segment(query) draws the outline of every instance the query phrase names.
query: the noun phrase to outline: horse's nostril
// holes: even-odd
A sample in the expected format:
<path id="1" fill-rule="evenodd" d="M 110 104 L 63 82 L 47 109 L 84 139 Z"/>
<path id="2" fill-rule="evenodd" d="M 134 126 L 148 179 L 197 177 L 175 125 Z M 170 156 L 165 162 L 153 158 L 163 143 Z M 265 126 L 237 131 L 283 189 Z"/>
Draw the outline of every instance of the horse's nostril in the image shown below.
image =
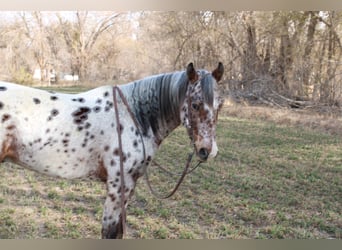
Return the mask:
<path id="1" fill-rule="evenodd" d="M 201 160 L 207 160 L 207 159 L 209 155 L 209 153 L 207 149 L 203 148 L 202 148 L 198 151 L 198 155 Z"/>

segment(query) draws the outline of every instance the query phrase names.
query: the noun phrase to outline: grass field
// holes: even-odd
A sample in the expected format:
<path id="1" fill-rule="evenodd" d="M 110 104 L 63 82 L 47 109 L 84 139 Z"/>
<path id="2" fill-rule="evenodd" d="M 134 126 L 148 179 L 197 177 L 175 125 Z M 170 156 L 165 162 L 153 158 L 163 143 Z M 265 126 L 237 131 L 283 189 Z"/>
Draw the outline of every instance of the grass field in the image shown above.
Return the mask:
<path id="1" fill-rule="evenodd" d="M 224 112 L 219 119 L 217 138 L 220 152 L 216 159 L 200 166 L 197 170 L 187 177 L 174 197 L 167 200 L 158 200 L 151 195 L 143 178 L 139 179 L 134 196 L 129 204 L 127 221 L 128 225 L 128 238 L 188 239 L 249 238 L 263 239 L 294 238 L 306 239 L 311 238 L 342 238 L 342 161 L 341 136 L 320 130 L 300 126 L 284 125 L 265 119 L 234 117 Z M 105 184 L 73 180 L 53 179 L 24 169 L 10 163 L 0 164 L 0 238 L 100 238 L 102 207 L 105 195 Z M 180 172 L 190 149 L 185 130 L 180 127 L 163 143 L 156 160 L 172 171 Z M 158 192 L 165 193 L 175 184 L 176 178 L 159 171 L 155 166 L 150 166 L 149 170 L 151 182 Z"/>

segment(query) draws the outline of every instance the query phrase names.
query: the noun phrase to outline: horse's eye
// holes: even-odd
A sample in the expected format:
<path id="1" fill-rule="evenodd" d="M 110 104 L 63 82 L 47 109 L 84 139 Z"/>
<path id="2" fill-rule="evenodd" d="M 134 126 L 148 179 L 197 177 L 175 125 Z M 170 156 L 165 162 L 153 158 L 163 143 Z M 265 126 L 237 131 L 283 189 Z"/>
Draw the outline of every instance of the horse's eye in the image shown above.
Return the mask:
<path id="1" fill-rule="evenodd" d="M 196 103 L 192 103 L 192 108 L 197 111 L 200 109 L 200 105 Z"/>

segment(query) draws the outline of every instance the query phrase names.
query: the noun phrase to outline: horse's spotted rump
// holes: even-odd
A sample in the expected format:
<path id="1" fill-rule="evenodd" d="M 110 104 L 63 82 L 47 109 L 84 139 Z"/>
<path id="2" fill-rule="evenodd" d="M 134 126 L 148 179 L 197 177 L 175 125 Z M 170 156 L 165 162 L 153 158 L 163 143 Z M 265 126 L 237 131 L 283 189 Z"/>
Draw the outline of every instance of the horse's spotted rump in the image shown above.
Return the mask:
<path id="1" fill-rule="evenodd" d="M 115 161 L 113 159 L 110 161 L 110 165 L 113 166 L 115 165 Z"/>
<path id="2" fill-rule="evenodd" d="M 36 98 L 33 98 L 33 102 L 36 104 L 40 104 L 41 103 L 40 99 Z"/>
<path id="3" fill-rule="evenodd" d="M 91 112 L 90 108 L 88 107 L 81 107 L 79 108 L 71 114 L 74 116 L 79 116 L 86 115 Z"/>
<path id="4" fill-rule="evenodd" d="M 16 128 L 14 125 L 10 125 L 5 128 L 8 130 L 12 130 Z"/>
<path id="5" fill-rule="evenodd" d="M 91 126 L 92 125 L 88 122 L 86 123 L 85 123 L 84 127 L 85 129 L 89 129 Z"/>
<path id="6" fill-rule="evenodd" d="M 59 112 L 57 109 L 53 109 L 52 111 L 51 109 L 51 116 L 55 117 L 56 116 L 60 113 Z"/>
<path id="7" fill-rule="evenodd" d="M 95 106 L 93 109 L 94 112 L 97 113 L 101 111 L 101 107 L 99 106 Z"/>
<path id="8" fill-rule="evenodd" d="M 2 117 L 2 123 L 4 123 L 9 120 L 11 116 L 8 114 L 4 114 Z"/>
<path id="9" fill-rule="evenodd" d="M 74 123 L 77 124 L 82 124 L 88 119 L 88 115 L 91 111 L 92 110 L 88 107 L 79 107 L 77 110 L 72 113 L 72 115 L 74 118 Z"/>
<path id="10" fill-rule="evenodd" d="M 196 71 L 189 65 L 186 71 L 159 75 L 150 77 L 124 85 L 119 86 L 129 106 L 125 106 L 121 100 L 116 103 L 120 120 L 116 121 L 112 86 L 104 86 L 79 94 L 64 94 L 34 89 L 0 81 L 0 160 L 11 159 L 40 173 L 69 179 L 84 178 L 106 182 L 107 196 L 104 204 L 102 224 L 102 238 L 121 238 L 123 233 L 121 208 L 127 205 L 129 199 L 133 194 L 137 179 L 142 176 L 163 139 L 182 123 L 192 131 L 196 152 L 203 160 L 216 155 L 215 129 L 220 101 L 216 89 L 216 82 L 220 80 L 223 70 L 220 66 L 212 73 L 205 71 Z M 122 139 L 122 148 L 119 147 L 118 136 Z M 122 179 L 120 165 L 123 165 L 124 170 Z M 135 116 L 132 120 L 130 112 Z M 122 192 L 125 197 L 121 201 Z"/>
<path id="11" fill-rule="evenodd" d="M 113 106 L 113 102 L 107 101 L 106 102 L 105 111 L 107 112 L 111 110 L 112 110 Z"/>
<path id="12" fill-rule="evenodd" d="M 117 148 L 113 151 L 113 155 L 118 156 L 120 155 L 120 150 L 121 149 Z"/>
<path id="13" fill-rule="evenodd" d="M 87 101 L 82 97 L 78 97 L 80 98 L 73 98 L 71 99 L 74 103 L 75 102 L 85 103 Z"/>

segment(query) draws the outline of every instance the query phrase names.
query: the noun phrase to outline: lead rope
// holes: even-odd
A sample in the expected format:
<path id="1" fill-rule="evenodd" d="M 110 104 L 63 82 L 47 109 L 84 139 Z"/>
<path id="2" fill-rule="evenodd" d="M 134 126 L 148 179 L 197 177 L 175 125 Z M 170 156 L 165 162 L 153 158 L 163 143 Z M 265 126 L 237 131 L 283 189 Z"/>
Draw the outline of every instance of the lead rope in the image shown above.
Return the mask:
<path id="1" fill-rule="evenodd" d="M 142 134 L 140 130 L 137 122 L 132 112 L 126 99 L 121 90 L 118 86 L 114 86 L 113 89 L 113 97 L 115 114 L 117 127 L 117 132 L 119 145 L 120 167 L 120 179 L 121 197 L 121 209 L 122 211 L 121 216 L 121 220 L 123 232 L 123 238 L 125 237 L 126 233 L 126 217 L 125 196 L 125 184 L 124 177 L 123 156 L 122 142 L 121 131 L 120 121 L 117 103 L 117 99 L 116 94 L 119 93 L 121 99 L 125 106 L 126 106 L 127 110 L 131 117 L 138 132 L 143 146 L 143 152 L 144 162 L 146 162 L 146 152 Z"/>
<path id="2" fill-rule="evenodd" d="M 196 166 L 188 171 L 191 161 L 192 161 L 192 157 L 194 153 L 190 153 L 188 156 L 188 158 L 185 166 L 183 171 L 180 175 L 180 177 L 176 185 L 172 191 L 168 194 L 163 196 L 157 193 L 152 187 L 146 170 L 145 179 L 146 177 L 147 184 L 152 194 L 156 197 L 160 199 L 165 199 L 169 198 L 175 194 L 182 182 L 185 176 L 190 173 L 195 169 L 202 163 L 200 162 L 198 162 Z M 165 169 L 155 162 L 153 163 L 156 165 L 164 171 L 170 174 L 170 175 L 174 175 L 174 174 Z"/>
<path id="3" fill-rule="evenodd" d="M 119 147 L 120 165 L 120 177 L 121 181 L 120 185 L 121 191 L 121 219 L 123 234 L 123 239 L 126 234 L 126 225 L 125 188 L 123 158 L 122 142 L 121 131 L 120 120 L 117 103 L 117 98 L 116 94 L 119 93 L 120 97 L 132 119 L 139 134 L 143 147 L 143 156 L 145 164 L 146 162 L 146 152 L 142 134 L 140 130 L 137 122 L 130 108 L 129 107 L 128 103 L 121 90 L 118 86 L 113 86 L 113 96 L 115 115 L 117 127 L 117 131 Z M 178 188 L 187 174 L 191 173 L 194 170 L 201 164 L 200 160 L 195 167 L 189 170 L 190 164 L 192 160 L 193 155 L 195 151 L 194 147 L 194 151 L 188 155 L 187 161 L 183 171 L 176 185 L 172 191 L 168 194 L 164 196 L 157 194 L 152 187 L 148 177 L 147 166 L 146 167 L 145 175 L 147 184 L 152 194 L 156 197 L 160 199 L 166 199 L 171 197 L 178 189 Z M 188 133 L 193 145 L 193 133 L 191 123 L 188 128 Z M 190 99 L 188 95 L 188 112 L 189 118 L 191 118 L 191 114 Z M 157 166 L 165 171 L 167 171 L 166 169 L 155 163 Z"/>
<path id="4" fill-rule="evenodd" d="M 120 167 L 120 175 L 121 201 L 121 217 L 122 233 L 123 233 L 122 237 L 124 238 L 126 235 L 126 218 L 125 199 L 125 185 L 124 176 L 123 159 L 122 140 L 121 133 L 121 129 L 117 104 L 117 99 L 116 94 L 118 91 L 121 97 L 121 92 L 118 87 L 115 86 L 113 89 L 113 97 L 115 113 L 117 129 L 118 141 L 119 145 Z"/>

